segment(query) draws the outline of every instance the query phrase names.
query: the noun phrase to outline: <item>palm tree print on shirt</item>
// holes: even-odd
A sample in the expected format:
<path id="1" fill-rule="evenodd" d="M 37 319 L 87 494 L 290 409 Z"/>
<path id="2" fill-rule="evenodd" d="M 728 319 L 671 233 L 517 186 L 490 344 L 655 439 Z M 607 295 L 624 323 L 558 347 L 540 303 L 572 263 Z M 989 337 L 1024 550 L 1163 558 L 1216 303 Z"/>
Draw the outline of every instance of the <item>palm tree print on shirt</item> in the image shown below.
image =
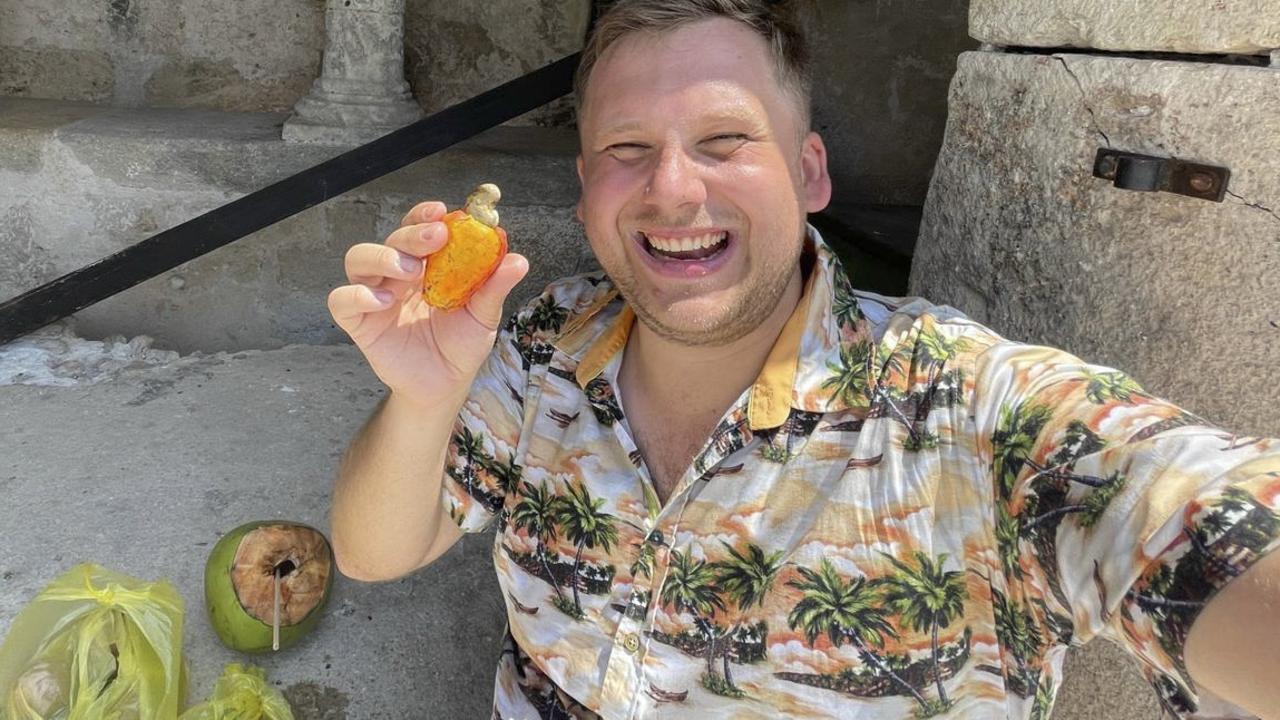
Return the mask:
<path id="1" fill-rule="evenodd" d="M 1137 382 L 1123 372 L 1116 372 L 1088 373 L 1085 376 L 1088 382 L 1086 390 L 1086 396 L 1090 402 L 1099 405 L 1114 401 L 1130 404 L 1135 396 L 1144 398 L 1148 397 Z"/>
<path id="2" fill-rule="evenodd" d="M 787 617 L 790 628 L 801 631 L 812 648 L 819 637 L 825 636 L 833 646 L 838 647 L 847 642 L 853 645 L 866 666 L 873 669 L 875 675 L 888 679 L 904 693 L 915 699 L 923 710 L 932 707 L 919 690 L 908 683 L 870 648 L 883 648 L 886 638 L 898 637 L 889 619 L 890 611 L 883 602 L 875 582 L 861 576 L 848 581 L 841 577 L 830 562 L 824 558 L 818 571 L 805 567 L 798 568 L 803 580 L 791 580 L 788 585 L 802 591 L 802 597 Z M 776 673 L 781 678 L 801 682 L 812 679 L 793 673 Z"/>
<path id="3" fill-rule="evenodd" d="M 768 624 L 762 619 L 753 623 L 752 611 L 763 607 L 782 567 L 783 551 L 767 553 L 757 545 L 749 543 L 743 552 L 723 542 L 729 557 L 713 562 L 695 559 L 688 553 L 674 551 L 660 598 L 671 614 L 686 612 L 693 616 L 693 629 L 675 636 L 654 630 L 652 637 L 691 656 L 703 658 L 707 666 L 701 682 L 711 692 L 728 697 L 744 697 L 746 693 L 734 683 L 731 663 L 750 664 L 763 661 L 767 656 Z M 721 670 L 717 671 L 716 660 L 721 660 Z"/>
<path id="4" fill-rule="evenodd" d="M 738 608 L 738 615 L 712 644 L 708 652 L 713 656 L 719 654 L 723 661 L 723 695 L 742 696 L 742 692 L 734 683 L 730 666 L 731 655 L 739 661 L 750 662 L 764 658 L 763 648 L 767 645 L 767 624 L 763 620 L 754 625 L 748 623 L 747 615 L 754 606 L 761 609 L 776 580 L 781 566 L 782 550 L 767 554 L 757 544 L 749 543 L 745 552 L 741 552 L 724 542 L 729 558 L 713 564 L 712 570 L 719 588 Z M 760 651 L 746 658 L 739 650 L 745 643 L 749 641 L 749 647 Z M 715 681 L 709 677 L 704 684 L 714 691 Z"/>
<path id="5" fill-rule="evenodd" d="M 598 549 L 607 554 L 618 540 L 618 532 L 612 515 L 599 511 L 606 501 L 602 498 L 593 498 L 583 483 L 575 482 L 569 485 L 568 494 L 559 498 L 556 518 L 567 539 L 576 546 L 572 576 L 573 606 L 560 602 L 555 606 L 579 620 L 584 617 L 581 605 L 579 589 L 585 583 L 581 572 L 583 551 L 588 548 Z M 612 565 L 604 569 L 612 580 Z"/>
<path id="6" fill-rule="evenodd" d="M 947 555 L 942 553 L 935 561 L 922 552 L 916 551 L 914 555 L 915 566 L 909 565 L 890 555 L 884 555 L 898 572 L 884 579 L 883 583 L 887 590 L 884 597 L 885 603 L 897 613 L 905 625 L 915 631 L 930 634 L 934 673 L 939 699 L 938 710 L 943 711 L 950 707 L 943 681 L 943 673 L 939 663 L 938 632 L 963 615 L 967 592 L 963 571 L 947 571 L 944 567 Z"/>
<path id="7" fill-rule="evenodd" d="M 832 373 L 821 385 L 822 389 L 830 390 L 835 397 L 852 407 L 866 407 L 868 403 L 867 394 L 870 388 L 871 378 L 869 365 L 872 354 L 872 345 L 865 340 L 841 344 L 839 348 L 839 363 L 827 363 L 827 369 Z"/>
<path id="8" fill-rule="evenodd" d="M 447 465 L 446 474 L 460 484 L 468 494 L 477 500 L 491 513 L 497 513 L 503 505 L 501 496 L 489 491 L 481 481 L 480 473 L 489 471 L 495 464 L 495 460 L 484 452 L 484 435 L 480 433 L 473 433 L 467 426 L 463 426 L 453 434 L 451 440 L 461 463 Z"/>
<path id="9" fill-rule="evenodd" d="M 523 368 L 527 370 L 533 365 L 547 364 L 554 353 L 549 339 L 559 333 L 570 314 L 569 309 L 559 305 L 551 295 L 543 295 L 531 309 L 526 312 L 512 316 L 509 327 L 513 338 L 513 343 L 521 356 Z"/>
<path id="10" fill-rule="evenodd" d="M 558 531 L 556 519 L 560 501 L 549 488 L 545 479 L 537 487 L 526 481 L 522 483 L 522 497 L 513 510 L 511 520 L 515 527 L 526 531 L 537 540 L 536 552 L 546 575 L 545 580 L 552 586 L 559 601 L 564 603 L 564 597 L 560 587 L 560 583 L 551 568 L 547 543 L 557 537 Z"/>

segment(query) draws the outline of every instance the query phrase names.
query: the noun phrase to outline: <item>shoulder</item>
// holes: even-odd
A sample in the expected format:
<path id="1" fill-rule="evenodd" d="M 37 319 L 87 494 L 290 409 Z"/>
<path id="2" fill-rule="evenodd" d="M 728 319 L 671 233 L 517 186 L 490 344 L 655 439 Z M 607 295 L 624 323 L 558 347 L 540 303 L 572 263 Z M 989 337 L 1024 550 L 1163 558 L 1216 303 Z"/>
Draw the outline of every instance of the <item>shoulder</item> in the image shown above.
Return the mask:
<path id="1" fill-rule="evenodd" d="M 597 324 L 616 314 L 622 303 L 615 284 L 601 270 L 563 278 L 555 281 L 513 313 L 504 329 L 511 342 L 530 364 L 542 364 L 550 359 L 552 346 L 563 348 L 565 337 L 581 335 L 584 327 Z"/>
<path id="2" fill-rule="evenodd" d="M 971 319 L 958 309 L 947 305 L 938 305 L 924 298 L 912 296 L 898 297 L 881 295 L 876 293 L 854 290 L 852 294 L 863 317 L 867 320 L 872 336 L 883 352 L 918 354 L 916 350 L 922 346 L 936 345 L 941 339 L 959 345 L 957 354 L 971 355 L 1001 344 L 1012 344 L 993 330 Z"/>
<path id="3" fill-rule="evenodd" d="M 541 292 L 515 311 L 508 321 L 508 329 L 513 331 L 524 330 L 535 334 L 544 341 L 553 341 L 579 323 L 586 316 L 593 315 L 617 295 L 616 287 L 601 270 L 562 278 L 552 282 Z"/>

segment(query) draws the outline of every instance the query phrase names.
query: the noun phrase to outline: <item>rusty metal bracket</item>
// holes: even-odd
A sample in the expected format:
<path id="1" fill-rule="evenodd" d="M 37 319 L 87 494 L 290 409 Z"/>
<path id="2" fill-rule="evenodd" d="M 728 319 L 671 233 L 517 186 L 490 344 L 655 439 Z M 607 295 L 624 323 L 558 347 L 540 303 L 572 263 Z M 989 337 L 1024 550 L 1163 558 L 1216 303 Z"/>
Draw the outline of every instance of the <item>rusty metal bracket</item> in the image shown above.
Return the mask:
<path id="1" fill-rule="evenodd" d="M 1229 168 L 1181 161 L 1177 159 L 1156 157 L 1102 148 L 1096 154 L 1093 172 L 1094 177 L 1110 180 L 1118 188 L 1142 192 L 1163 191 L 1221 203 L 1225 196 L 1231 172 Z"/>

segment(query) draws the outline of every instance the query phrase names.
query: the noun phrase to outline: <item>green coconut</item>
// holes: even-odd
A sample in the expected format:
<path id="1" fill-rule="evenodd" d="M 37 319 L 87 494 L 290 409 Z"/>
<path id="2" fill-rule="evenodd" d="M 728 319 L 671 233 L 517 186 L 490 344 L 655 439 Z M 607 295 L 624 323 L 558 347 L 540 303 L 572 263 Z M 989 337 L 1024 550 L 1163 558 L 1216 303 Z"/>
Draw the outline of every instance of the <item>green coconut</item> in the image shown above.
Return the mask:
<path id="1" fill-rule="evenodd" d="M 226 534 L 211 551 L 205 570 L 205 599 L 210 623 L 223 643 L 231 649 L 247 653 L 256 653 L 289 647 L 306 635 L 319 620 L 331 592 L 334 572 L 333 554 L 329 543 L 322 533 L 308 526 L 288 521 L 259 521 L 245 524 Z"/>

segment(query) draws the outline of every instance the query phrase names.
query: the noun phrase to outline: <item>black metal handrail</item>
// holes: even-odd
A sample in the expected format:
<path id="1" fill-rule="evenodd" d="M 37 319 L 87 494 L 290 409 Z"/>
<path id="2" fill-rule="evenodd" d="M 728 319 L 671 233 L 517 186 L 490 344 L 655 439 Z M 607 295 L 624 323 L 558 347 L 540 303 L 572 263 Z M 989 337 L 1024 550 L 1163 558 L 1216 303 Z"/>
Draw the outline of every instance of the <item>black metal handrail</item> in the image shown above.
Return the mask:
<path id="1" fill-rule="evenodd" d="M 435 114 L 143 240 L 130 247 L 0 304 L 0 345 L 46 325 L 273 224 L 383 176 L 568 94 L 580 54 L 576 53 Z"/>

